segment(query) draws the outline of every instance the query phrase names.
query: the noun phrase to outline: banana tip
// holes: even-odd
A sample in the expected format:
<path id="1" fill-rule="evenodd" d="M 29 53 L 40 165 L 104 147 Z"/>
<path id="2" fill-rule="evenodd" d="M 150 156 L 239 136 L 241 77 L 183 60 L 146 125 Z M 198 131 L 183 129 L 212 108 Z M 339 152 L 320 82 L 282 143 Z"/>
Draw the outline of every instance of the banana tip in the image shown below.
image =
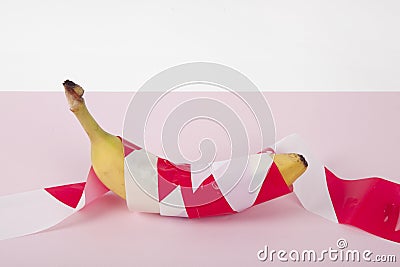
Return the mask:
<path id="1" fill-rule="evenodd" d="M 306 168 L 308 167 L 308 163 L 303 155 L 299 154 L 298 155 L 301 161 Z"/>
<path id="2" fill-rule="evenodd" d="M 66 79 L 63 83 L 64 86 L 73 87 L 77 85 L 72 81 L 68 80 L 67 81 Z"/>

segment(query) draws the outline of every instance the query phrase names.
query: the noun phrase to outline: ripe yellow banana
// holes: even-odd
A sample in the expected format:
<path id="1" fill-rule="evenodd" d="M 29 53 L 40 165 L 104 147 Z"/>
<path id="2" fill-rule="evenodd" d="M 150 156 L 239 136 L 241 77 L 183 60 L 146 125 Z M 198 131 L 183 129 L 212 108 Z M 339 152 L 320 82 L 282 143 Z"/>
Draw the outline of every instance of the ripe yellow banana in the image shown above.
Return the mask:
<path id="1" fill-rule="evenodd" d="M 123 145 L 120 139 L 117 137 L 108 133 L 101 128 L 90 114 L 85 104 L 83 97 L 84 90 L 78 85 L 71 81 L 67 80 L 63 83 L 65 89 L 65 93 L 71 110 L 76 116 L 89 137 L 91 144 L 91 160 L 95 173 L 105 186 L 118 195 L 123 198 L 125 198 L 124 167 L 124 156 Z"/>
<path id="2" fill-rule="evenodd" d="M 88 135 L 91 143 L 91 159 L 94 170 L 96 174 L 105 186 L 122 198 L 126 198 L 125 192 L 124 171 L 124 157 L 123 144 L 119 138 L 104 131 L 90 114 L 85 104 L 83 97 L 84 91 L 82 87 L 67 79 L 63 84 L 70 109 L 75 115 Z M 286 154 L 274 154 L 273 159 L 288 186 L 290 186 L 299 177 L 304 173 L 308 165 L 303 156 L 295 153 L 290 153 Z"/>

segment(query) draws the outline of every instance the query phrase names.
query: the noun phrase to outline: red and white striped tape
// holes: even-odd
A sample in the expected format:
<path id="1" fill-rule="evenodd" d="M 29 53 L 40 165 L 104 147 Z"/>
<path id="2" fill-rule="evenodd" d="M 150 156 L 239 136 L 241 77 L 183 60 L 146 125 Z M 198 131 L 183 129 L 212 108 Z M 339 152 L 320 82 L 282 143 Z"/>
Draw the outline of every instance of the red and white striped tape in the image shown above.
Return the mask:
<path id="1" fill-rule="evenodd" d="M 138 167 L 125 172 L 127 205 L 130 209 L 155 212 L 154 205 L 146 205 L 151 201 L 157 201 L 161 215 L 194 218 L 236 213 L 269 200 L 294 191 L 304 208 L 331 221 L 352 225 L 371 233 L 389 240 L 400 242 L 400 185 L 380 178 L 373 178 L 354 180 L 339 179 L 320 162 L 309 153 L 304 143 L 296 134 L 285 138 L 276 144 L 276 153 L 287 153 L 292 152 L 302 154 L 309 163 L 307 170 L 294 184 L 293 188 L 287 187 L 278 169 L 268 155 L 264 153 L 249 156 L 249 166 L 240 180 L 232 190 L 228 190 L 227 181 L 220 179 L 227 162 L 216 162 L 208 172 L 196 174 L 183 170 L 166 160 L 151 155 L 124 140 L 126 161 L 137 165 Z M 108 191 L 91 168 L 86 182 L 47 188 L 29 192 L 0 197 L 0 240 L 16 237 L 38 232 L 52 227 Z M 147 195 L 147 200 L 138 198 L 138 192 L 144 194 L 129 175 L 134 175 L 145 189 L 159 198 L 151 200 Z M 153 166 L 143 166 L 144 157 L 150 157 Z M 206 199 L 213 200 L 198 206 Z"/>
<path id="2" fill-rule="evenodd" d="M 47 229 L 59 223 L 97 198 L 109 191 L 100 181 L 91 167 L 86 182 L 77 183 L 52 187 L 21 193 L 4 196 L 0 197 L 0 213 L 1 217 L 0 224 L 0 240 L 12 238 L 39 232 Z"/>

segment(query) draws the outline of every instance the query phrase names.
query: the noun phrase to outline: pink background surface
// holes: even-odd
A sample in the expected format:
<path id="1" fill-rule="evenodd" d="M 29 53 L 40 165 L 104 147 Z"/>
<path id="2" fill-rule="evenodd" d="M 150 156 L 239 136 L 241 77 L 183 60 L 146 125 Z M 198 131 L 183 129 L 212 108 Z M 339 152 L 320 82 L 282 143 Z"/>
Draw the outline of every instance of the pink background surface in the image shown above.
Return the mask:
<path id="1" fill-rule="evenodd" d="M 46 266 L 158 266 L 215 266 L 228 265 L 235 266 L 272 264 L 268 262 L 258 262 L 256 253 L 266 245 L 271 249 L 301 250 L 312 249 L 319 251 L 331 247 L 336 248 L 336 239 L 345 238 L 349 244 L 349 249 L 370 250 L 377 254 L 396 254 L 399 261 L 399 244 L 384 240 L 352 227 L 333 223 L 310 213 L 303 209 L 293 194 L 268 202 L 236 215 L 195 220 L 172 218 L 129 212 L 123 201 L 111 193 L 54 227 L 42 233 L 0 242 L 0 265 L 6 266 L 21 265 Z M 307 142 L 313 152 L 339 176 L 349 178 L 377 175 L 400 182 L 399 144 L 400 130 L 398 119 L 400 112 L 400 93 L 265 93 L 275 117 L 278 139 L 292 133 L 299 133 Z M 54 185 L 82 181 L 85 177 L 90 165 L 89 142 L 76 120 L 68 110 L 63 93 L 20 93 L 2 92 L 0 96 L 0 143 L 1 181 L 0 196 Z M 92 113 L 105 129 L 116 134 L 121 134 L 124 114 L 132 93 L 88 93 L 86 99 Z M 345 263 L 325 261 L 324 265 L 331 264 L 343 265 Z"/>

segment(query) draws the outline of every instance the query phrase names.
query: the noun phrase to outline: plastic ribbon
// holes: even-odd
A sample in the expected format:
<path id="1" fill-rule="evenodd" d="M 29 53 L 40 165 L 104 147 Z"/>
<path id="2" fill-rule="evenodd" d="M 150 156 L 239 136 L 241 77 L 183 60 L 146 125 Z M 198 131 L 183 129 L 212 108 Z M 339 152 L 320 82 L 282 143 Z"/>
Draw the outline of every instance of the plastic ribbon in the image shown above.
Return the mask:
<path id="1" fill-rule="evenodd" d="M 249 171 L 248 175 L 243 177 L 233 190 L 225 192 L 223 181 L 218 179 L 223 163 L 216 163 L 210 174 L 205 174 L 197 180 L 191 172 L 183 170 L 166 160 L 154 157 L 153 162 L 157 166 L 156 171 L 146 171 L 141 168 L 141 179 L 151 181 L 156 179 L 157 185 L 154 189 L 158 197 L 161 215 L 194 218 L 237 213 L 253 206 L 294 191 L 304 208 L 318 215 L 335 222 L 352 225 L 386 239 L 400 243 L 400 185 L 381 178 L 372 178 L 353 180 L 345 180 L 337 177 L 311 154 L 302 140 L 295 134 L 282 140 L 276 144 L 276 153 L 298 153 L 304 155 L 309 164 L 307 170 L 294 184 L 293 188 L 288 188 L 277 168 L 265 153 L 249 156 L 250 161 L 257 160 L 262 163 Z M 0 240 L 36 233 L 52 227 L 109 191 L 99 180 L 91 167 L 86 182 L 46 188 L 29 192 L 0 197 Z M 149 154 L 123 139 L 126 160 Z M 135 210 L 135 194 L 126 183 L 128 208 Z M 257 177 L 258 185 L 251 190 L 251 182 L 248 177 Z M 199 201 L 211 197 L 215 200 L 203 205 L 198 205 Z M 165 204 L 166 200 L 169 204 L 173 199 L 178 205 L 173 206 Z M 126 181 L 132 181 L 130 176 Z"/>

